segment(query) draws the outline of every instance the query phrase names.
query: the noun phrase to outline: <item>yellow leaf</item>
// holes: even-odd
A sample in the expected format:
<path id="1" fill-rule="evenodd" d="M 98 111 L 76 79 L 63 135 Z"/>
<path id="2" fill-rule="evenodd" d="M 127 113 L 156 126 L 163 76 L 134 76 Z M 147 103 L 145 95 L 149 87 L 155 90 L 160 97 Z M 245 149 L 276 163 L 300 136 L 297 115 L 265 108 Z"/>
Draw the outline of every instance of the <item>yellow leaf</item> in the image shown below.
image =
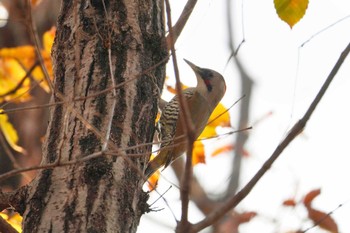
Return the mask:
<path id="1" fill-rule="evenodd" d="M 16 213 L 11 216 L 10 216 L 3 212 L 2 213 L 1 211 L 0 216 L 6 221 L 14 228 L 20 233 L 22 232 L 21 224 L 22 222 L 22 217 L 17 213 Z"/>
<path id="2" fill-rule="evenodd" d="M 216 129 L 217 126 L 229 127 L 230 125 L 230 116 L 227 110 L 223 105 L 224 104 L 219 103 L 219 105 L 215 108 L 208 121 L 208 123 L 207 125 L 199 137 L 198 136 L 199 139 L 208 138 L 212 137 L 217 136 Z"/>
<path id="3" fill-rule="evenodd" d="M 204 130 L 203 130 L 201 134 L 198 138 L 201 139 L 215 137 L 217 135 L 215 127 L 210 126 L 206 126 Z"/>
<path id="4" fill-rule="evenodd" d="M 27 92 L 30 87 L 30 82 L 29 78 L 25 78 L 26 73 L 20 65 L 15 59 L 11 58 L 0 58 L 0 101 L 7 101 L 11 100 L 15 98 L 16 101 L 24 101 L 28 100 L 31 96 Z"/>
<path id="5" fill-rule="evenodd" d="M 34 46 L 26 45 L 25 46 L 21 46 L 13 48 L 6 48 L 0 49 L 0 57 L 5 58 L 10 58 L 18 60 L 19 64 L 23 66 L 25 72 L 31 69 L 37 62 L 36 54 Z M 44 50 L 41 51 L 41 54 L 44 60 L 44 64 L 46 68 L 51 79 L 53 78 L 52 67 L 51 57 L 50 55 L 52 46 L 54 39 L 56 29 L 53 26 L 49 31 L 45 32 L 43 36 Z M 31 73 L 31 75 L 39 84 L 46 92 L 49 92 L 50 90 L 47 83 L 45 81 L 44 75 L 40 66 L 38 64 Z"/>
<path id="6" fill-rule="evenodd" d="M 25 150 L 21 147 L 17 145 L 18 141 L 18 135 L 16 131 L 12 125 L 8 120 L 8 116 L 5 114 L 0 114 L 0 128 L 2 132 L 11 148 L 18 152 L 23 153 L 24 151 Z M 1 111 L 3 110 L 1 109 L 0 109 Z"/>
<path id="7" fill-rule="evenodd" d="M 280 19 L 287 23 L 291 28 L 305 15 L 306 10 L 308 6 L 308 0 L 274 0 L 274 3 L 276 11 Z"/>
<path id="8" fill-rule="evenodd" d="M 230 119 L 230 115 L 226 107 L 221 103 L 219 103 L 212 113 L 208 121 L 208 126 L 216 127 L 218 126 L 229 127 L 231 126 Z"/>

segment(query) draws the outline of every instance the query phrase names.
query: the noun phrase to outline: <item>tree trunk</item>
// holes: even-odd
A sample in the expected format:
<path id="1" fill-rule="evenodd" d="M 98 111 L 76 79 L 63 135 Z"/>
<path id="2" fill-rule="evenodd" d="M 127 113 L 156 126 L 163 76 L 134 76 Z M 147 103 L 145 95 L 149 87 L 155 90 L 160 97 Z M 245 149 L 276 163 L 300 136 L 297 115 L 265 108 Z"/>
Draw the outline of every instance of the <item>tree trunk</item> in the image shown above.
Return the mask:
<path id="1" fill-rule="evenodd" d="M 165 67 L 164 62 L 156 66 L 167 56 L 164 40 L 163 3 L 157 0 L 63 0 L 57 27 L 57 32 L 52 54 L 54 67 L 54 93 L 52 102 L 67 101 L 62 105 L 57 105 L 51 109 L 50 121 L 43 150 L 42 164 L 58 163 L 56 168 L 42 170 L 32 182 L 27 186 L 23 226 L 24 232 L 135 232 L 144 208 L 148 196 L 142 192 L 143 179 L 141 175 L 150 155 L 159 95 L 165 76 Z M 60 166 L 65 163 L 85 158 L 90 154 L 105 151 L 103 156 L 67 166 Z M 120 83 L 120 87 L 90 98 L 95 94 Z M 75 98 L 89 97 L 79 101 Z M 114 151 L 114 155 L 110 155 L 109 151 Z M 136 145 L 140 146 L 124 150 Z"/>

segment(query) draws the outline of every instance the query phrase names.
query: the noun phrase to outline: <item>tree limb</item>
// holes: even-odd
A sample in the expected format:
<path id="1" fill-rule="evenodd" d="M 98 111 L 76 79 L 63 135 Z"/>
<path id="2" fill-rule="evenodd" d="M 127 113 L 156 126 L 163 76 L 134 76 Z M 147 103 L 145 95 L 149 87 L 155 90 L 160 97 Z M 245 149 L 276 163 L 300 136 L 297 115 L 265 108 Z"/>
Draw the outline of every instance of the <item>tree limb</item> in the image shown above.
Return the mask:
<path id="1" fill-rule="evenodd" d="M 165 0 L 166 8 L 167 19 L 169 31 L 169 37 L 170 47 L 172 55 L 174 67 L 175 76 L 176 80 L 176 88 L 178 95 L 179 101 L 180 111 L 184 113 L 183 125 L 185 126 L 184 130 L 187 137 L 187 152 L 185 170 L 181 186 L 180 192 L 182 208 L 181 215 L 181 220 L 177 227 L 177 232 L 186 232 L 189 225 L 188 218 L 188 214 L 189 196 L 192 173 L 192 156 L 193 144 L 195 140 L 194 128 L 189 112 L 187 104 L 183 95 L 182 90 L 180 78 L 177 64 L 176 53 L 174 46 L 172 25 L 171 16 L 171 12 L 169 0 Z"/>
<path id="2" fill-rule="evenodd" d="M 176 41 L 180 35 L 190 16 L 197 2 L 197 0 L 188 0 L 178 20 L 172 28 L 173 34 L 171 37 L 169 32 L 169 34 L 166 38 L 166 40 L 167 48 L 170 49 L 172 44 L 175 44 Z"/>

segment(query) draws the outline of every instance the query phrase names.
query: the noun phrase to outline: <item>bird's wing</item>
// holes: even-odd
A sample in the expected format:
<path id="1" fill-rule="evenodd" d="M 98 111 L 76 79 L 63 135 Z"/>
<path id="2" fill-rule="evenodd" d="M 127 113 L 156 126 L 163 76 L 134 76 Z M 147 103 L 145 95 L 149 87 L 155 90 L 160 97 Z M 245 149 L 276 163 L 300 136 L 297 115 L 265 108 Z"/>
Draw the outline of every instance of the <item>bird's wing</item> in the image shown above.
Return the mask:
<path id="1" fill-rule="evenodd" d="M 176 129 L 179 119 L 180 108 L 178 96 L 175 96 L 164 108 L 159 122 L 160 126 L 160 133 L 161 149 L 164 148 L 173 146 L 175 133 L 177 129 Z M 194 88 L 190 88 L 186 89 L 182 92 L 185 98 L 186 98 L 188 102 L 192 97 L 194 93 Z M 171 160 L 171 156 L 168 157 L 169 161 L 165 163 L 167 165 L 169 164 Z M 170 148 L 169 149 L 169 151 L 173 151 Z"/>
<path id="2" fill-rule="evenodd" d="M 167 141 L 173 139 L 174 135 L 174 133 L 176 130 L 177 122 L 179 119 L 180 107 L 179 103 L 178 96 L 175 96 L 164 108 L 161 115 L 159 123 L 160 125 L 160 140 L 163 141 Z M 183 94 L 186 99 L 191 99 L 194 93 L 193 88 L 188 88 L 183 91 Z M 163 145 L 165 142 L 161 144 L 163 148 Z"/>

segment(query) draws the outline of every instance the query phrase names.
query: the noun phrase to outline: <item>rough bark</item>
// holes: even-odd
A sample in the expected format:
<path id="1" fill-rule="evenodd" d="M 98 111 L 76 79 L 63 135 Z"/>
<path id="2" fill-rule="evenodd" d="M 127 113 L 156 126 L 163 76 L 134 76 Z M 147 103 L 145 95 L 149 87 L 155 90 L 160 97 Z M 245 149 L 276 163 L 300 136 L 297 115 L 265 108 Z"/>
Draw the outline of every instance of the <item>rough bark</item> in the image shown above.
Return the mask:
<path id="1" fill-rule="evenodd" d="M 152 142 L 159 94 L 165 74 L 164 64 L 147 70 L 165 58 L 163 12 L 162 1 L 122 0 L 63 0 L 57 26 L 57 33 L 53 50 L 54 77 L 54 94 L 52 101 L 69 101 L 63 105 L 58 105 L 51 109 L 50 121 L 43 150 L 42 164 L 55 163 L 62 163 L 86 157 L 91 154 L 103 150 L 105 134 L 110 134 L 107 150 L 125 149 L 132 146 Z M 24 232 L 135 232 L 147 197 L 142 191 L 143 180 L 140 174 L 148 160 L 151 148 L 150 144 L 117 153 L 125 156 L 102 156 L 82 163 L 42 170 L 26 189 L 26 196 L 23 226 Z M 126 83 L 113 91 L 80 101 L 73 101 L 78 97 L 88 97 L 113 86 L 112 76 L 116 85 Z M 137 154 L 141 156 L 130 156 Z"/>

